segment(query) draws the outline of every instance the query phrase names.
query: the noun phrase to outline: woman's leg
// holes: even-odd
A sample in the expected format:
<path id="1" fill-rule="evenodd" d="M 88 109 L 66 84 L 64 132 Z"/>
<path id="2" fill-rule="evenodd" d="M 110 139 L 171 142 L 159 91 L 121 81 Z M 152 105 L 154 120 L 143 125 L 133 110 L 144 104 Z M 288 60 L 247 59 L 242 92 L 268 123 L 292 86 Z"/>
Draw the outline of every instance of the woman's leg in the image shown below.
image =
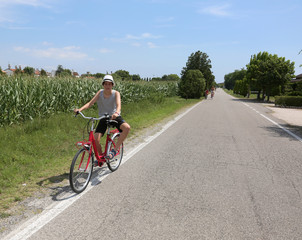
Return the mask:
<path id="1" fill-rule="evenodd" d="M 101 137 L 103 136 L 102 133 L 95 132 L 97 133 L 94 134 L 96 145 L 96 147 L 99 155 L 103 154 L 102 153 L 102 148 L 100 142 Z"/>
<path id="2" fill-rule="evenodd" d="M 119 138 L 118 139 L 117 143 L 116 144 L 115 149 L 119 149 L 119 148 L 123 142 L 126 138 L 129 132 L 130 132 L 130 128 L 131 128 L 129 124 L 125 122 L 126 123 L 121 124 L 120 128 L 122 131 Z"/>

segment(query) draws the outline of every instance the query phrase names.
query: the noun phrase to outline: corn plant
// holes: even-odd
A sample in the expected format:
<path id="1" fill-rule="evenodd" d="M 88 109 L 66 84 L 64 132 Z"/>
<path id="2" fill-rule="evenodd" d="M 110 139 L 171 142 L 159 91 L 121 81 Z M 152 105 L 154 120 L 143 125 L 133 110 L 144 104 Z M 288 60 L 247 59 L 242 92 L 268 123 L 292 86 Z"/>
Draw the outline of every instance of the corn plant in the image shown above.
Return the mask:
<path id="1" fill-rule="evenodd" d="M 101 80 L 95 79 L 56 78 L 38 77 L 40 78 L 22 76 L 14 77 L 0 76 L 0 124 L 1 126 L 33 119 L 37 117 L 46 117 L 57 112 L 67 112 L 88 102 L 101 87 Z M 115 88 L 121 93 L 122 102 L 125 103 L 135 102 L 152 97 L 156 94 L 166 97 L 176 96 L 177 90 L 177 84 L 172 82 L 128 82 L 118 81 Z"/>

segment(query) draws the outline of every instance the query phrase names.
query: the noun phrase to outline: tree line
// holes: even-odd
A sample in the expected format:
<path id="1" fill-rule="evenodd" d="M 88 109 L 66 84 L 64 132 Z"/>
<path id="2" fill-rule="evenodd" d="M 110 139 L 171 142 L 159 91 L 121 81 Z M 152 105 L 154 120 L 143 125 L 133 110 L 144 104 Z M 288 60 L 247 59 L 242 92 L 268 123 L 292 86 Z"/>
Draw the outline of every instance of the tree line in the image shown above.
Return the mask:
<path id="1" fill-rule="evenodd" d="M 118 70 L 114 73 L 110 73 L 115 79 L 123 81 L 130 81 L 128 80 L 137 81 L 141 80 L 150 81 L 173 81 L 178 83 L 178 95 L 186 99 L 191 98 L 199 98 L 203 95 L 205 90 L 216 86 L 215 78 L 211 70 L 212 66 L 208 54 L 198 51 L 189 55 L 185 68 L 184 66 L 181 72 L 181 78 L 176 74 L 163 75 L 162 77 L 141 78 L 139 74 L 135 74 L 131 75 L 128 71 L 124 70 Z M 72 70 L 66 69 L 61 65 L 59 65 L 55 73 L 55 77 L 68 77 L 72 76 Z M 30 67 L 26 67 L 21 71 L 16 73 L 19 74 L 34 75 L 35 69 Z M 88 72 L 86 74 L 82 74 L 81 77 L 86 77 L 103 78 L 107 73 L 100 73 L 92 74 Z M 46 72 L 42 74 L 42 69 L 40 75 L 46 75 Z"/>
<path id="2" fill-rule="evenodd" d="M 294 65 L 295 63 L 285 59 L 284 57 L 279 57 L 275 54 L 270 54 L 264 51 L 265 52 L 260 52 L 251 56 L 250 61 L 246 66 L 246 69 L 236 70 L 233 72 L 225 75 L 224 80 L 224 84 L 225 88 L 233 90 L 235 94 L 236 93 L 245 96 L 249 97 L 250 93 L 253 92 L 257 93 L 257 98 L 264 100 L 266 96 L 269 102 L 270 96 L 283 95 L 285 94 L 290 95 L 302 95 L 302 83 L 293 83 L 289 82 L 296 76 L 294 74 L 295 70 Z"/>
<path id="3" fill-rule="evenodd" d="M 128 71 L 124 70 L 118 70 L 113 73 L 112 72 L 110 73 L 115 79 L 129 81 L 137 81 L 141 80 L 150 81 L 179 81 L 180 77 L 176 74 L 170 74 L 166 75 L 166 74 L 161 77 L 153 77 L 141 78 L 139 74 L 130 74 Z M 21 75 L 34 76 L 35 74 L 35 69 L 32 67 L 27 66 L 22 69 L 21 68 L 16 66 L 14 72 L 15 75 Z M 62 65 L 58 65 L 57 69 L 55 72 L 55 77 L 69 77 L 73 76 L 73 72 L 69 69 L 64 68 Z M 87 74 L 83 74 L 80 76 L 86 78 L 84 77 L 103 78 L 106 74 L 110 74 L 108 72 L 106 73 L 98 73 L 92 74 L 89 72 L 85 73 Z M 39 75 L 42 76 L 48 76 L 46 71 L 42 68 L 40 72 L 39 70 Z M 0 75 L 5 74 L 0 67 Z"/>

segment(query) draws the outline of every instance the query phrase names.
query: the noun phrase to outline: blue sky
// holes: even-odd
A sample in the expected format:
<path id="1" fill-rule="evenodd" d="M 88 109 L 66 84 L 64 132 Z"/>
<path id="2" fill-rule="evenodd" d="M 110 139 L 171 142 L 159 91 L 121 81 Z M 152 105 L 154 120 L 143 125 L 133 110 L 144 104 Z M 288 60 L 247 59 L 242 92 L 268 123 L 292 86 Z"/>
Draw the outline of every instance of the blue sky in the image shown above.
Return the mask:
<path id="1" fill-rule="evenodd" d="M 190 55 L 198 50 L 207 53 L 212 63 L 212 69 L 216 82 L 224 82 L 224 75 L 246 66 L 251 56 L 261 51 L 266 51 L 295 62 L 296 75 L 302 73 L 302 54 L 298 54 L 302 47 L 302 22 L 301 18 L 302 6 L 301 0 L 255 0 L 251 1 L 233 0 L 181 0 L 88 0 L 84 1 L 70 0 L 0 0 L 0 66 L 5 70 L 10 63 L 13 68 L 15 65 L 28 66 L 49 71 L 56 70 L 58 65 L 82 73 L 98 73 L 114 72 L 121 69 L 126 70 L 133 74 L 138 74 L 142 77 L 160 77 L 166 74 L 180 74 Z"/>

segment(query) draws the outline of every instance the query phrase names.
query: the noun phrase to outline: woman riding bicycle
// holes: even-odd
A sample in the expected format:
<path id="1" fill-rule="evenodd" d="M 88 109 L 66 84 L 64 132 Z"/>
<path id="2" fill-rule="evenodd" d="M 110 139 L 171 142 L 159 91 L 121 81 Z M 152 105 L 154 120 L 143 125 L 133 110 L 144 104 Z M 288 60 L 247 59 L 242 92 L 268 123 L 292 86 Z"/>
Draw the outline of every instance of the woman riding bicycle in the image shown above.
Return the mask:
<path id="1" fill-rule="evenodd" d="M 211 98 L 215 97 L 214 96 L 214 90 L 215 90 L 214 86 L 212 86 L 211 91 Z"/>
<path id="2" fill-rule="evenodd" d="M 74 109 L 75 114 L 79 111 L 81 112 L 84 110 L 89 108 L 96 102 L 97 102 L 99 114 L 100 117 L 108 113 L 111 117 L 112 115 L 111 119 L 117 121 L 117 128 L 121 133 L 114 150 L 113 148 L 109 154 L 110 159 L 114 158 L 117 152 L 116 149 L 118 149 L 126 138 L 130 130 L 130 126 L 121 116 L 121 100 L 120 93 L 117 91 L 112 89 L 115 84 L 112 75 L 106 75 L 103 79 L 102 84 L 104 89 L 99 90 L 91 100 L 80 108 L 78 109 Z M 106 119 L 102 121 L 101 119 L 96 129 L 94 136 L 96 140 L 96 146 L 99 154 L 102 154 L 102 147 L 99 141 L 106 131 L 107 128 Z"/>

